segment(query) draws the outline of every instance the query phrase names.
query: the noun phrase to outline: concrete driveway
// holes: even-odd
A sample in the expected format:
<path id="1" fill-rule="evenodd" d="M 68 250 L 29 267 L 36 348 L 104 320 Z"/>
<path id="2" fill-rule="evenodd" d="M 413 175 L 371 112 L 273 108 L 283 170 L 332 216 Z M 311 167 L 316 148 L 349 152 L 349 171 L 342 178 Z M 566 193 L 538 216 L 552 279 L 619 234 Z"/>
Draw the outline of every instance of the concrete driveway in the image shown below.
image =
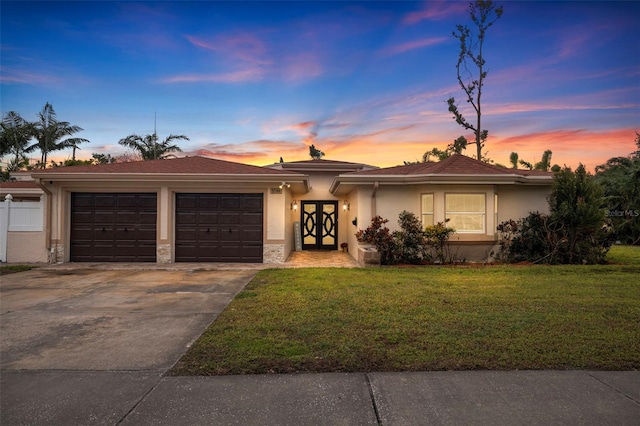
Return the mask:
<path id="1" fill-rule="evenodd" d="M 42 268 L 23 273 L 9 275 L 1 277 L 0 292 L 1 338 L 0 367 L 4 370 L 164 370 L 170 369 L 188 347 L 217 316 L 255 274 L 254 270 L 108 270 Z"/>

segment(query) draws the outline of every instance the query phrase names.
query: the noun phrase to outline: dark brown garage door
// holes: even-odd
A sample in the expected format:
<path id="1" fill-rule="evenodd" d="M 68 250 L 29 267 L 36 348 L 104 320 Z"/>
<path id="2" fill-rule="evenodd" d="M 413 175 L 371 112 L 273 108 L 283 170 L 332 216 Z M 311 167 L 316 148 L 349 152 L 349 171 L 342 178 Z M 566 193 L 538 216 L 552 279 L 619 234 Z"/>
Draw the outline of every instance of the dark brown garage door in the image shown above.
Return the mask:
<path id="1" fill-rule="evenodd" d="M 263 194 L 218 194 L 180 193 L 176 196 L 176 213 L 175 262 L 230 262 L 261 263 L 263 259 Z"/>
<path id="2" fill-rule="evenodd" d="M 71 241 L 70 260 L 76 262 L 156 262 L 156 222 L 157 198 L 155 193 L 71 193 Z"/>

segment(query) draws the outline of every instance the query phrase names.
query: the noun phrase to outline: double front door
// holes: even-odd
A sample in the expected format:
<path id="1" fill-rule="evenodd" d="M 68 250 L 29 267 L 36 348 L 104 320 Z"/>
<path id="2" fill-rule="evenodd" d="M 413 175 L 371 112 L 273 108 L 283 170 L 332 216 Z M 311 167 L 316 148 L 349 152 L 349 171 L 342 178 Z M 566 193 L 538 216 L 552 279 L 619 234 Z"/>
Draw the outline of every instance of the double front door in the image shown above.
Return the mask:
<path id="1" fill-rule="evenodd" d="M 337 201 L 302 201 L 301 216 L 302 250 L 337 250 L 337 234 L 338 220 L 337 215 L 338 209 L 338 205 Z"/>

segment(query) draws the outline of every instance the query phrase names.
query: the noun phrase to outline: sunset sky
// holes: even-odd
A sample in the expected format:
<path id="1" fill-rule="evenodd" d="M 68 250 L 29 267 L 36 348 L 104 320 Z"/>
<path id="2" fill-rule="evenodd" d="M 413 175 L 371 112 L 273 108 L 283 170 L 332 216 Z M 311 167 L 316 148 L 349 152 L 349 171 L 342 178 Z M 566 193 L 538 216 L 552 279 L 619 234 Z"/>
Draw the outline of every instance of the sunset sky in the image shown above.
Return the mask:
<path id="1" fill-rule="evenodd" d="M 76 2 L 1 1 L 1 114 L 14 110 L 30 121 L 47 101 L 52 103 L 60 119 L 85 128 L 76 135 L 92 142 L 81 145 L 80 158 L 89 158 L 93 152 L 118 155 L 127 151 L 116 142 L 129 134 L 153 134 L 155 114 L 160 139 L 171 133 L 188 135 L 190 142 L 180 142 L 185 155 L 201 155 L 258 165 L 308 159 L 308 146 L 313 143 L 326 154 L 326 159 L 390 166 L 421 159 L 424 152 L 434 147 L 443 148 L 460 135 L 473 136 L 455 123 L 447 109 L 446 100 L 453 95 L 466 108 L 465 98 L 456 81 L 455 66 L 459 49 L 452 32 L 457 24 L 471 24 L 467 2 L 448 1 L 418 2 L 266 1 L 120 2 L 80 1 Z M 611 157 L 627 155 L 634 150 L 635 131 L 640 131 L 640 2 L 547 2 L 505 1 L 503 17 L 488 31 L 484 50 L 489 72 L 483 95 L 483 126 L 490 131 L 486 149 L 489 158 L 506 165 L 512 150 L 528 161 L 537 162 L 545 149 L 553 150 L 553 163 L 575 167 L 581 162 L 591 170 Z M 71 156 L 66 150 L 53 156 L 59 160 Z M 472 145 L 466 155 L 476 153 Z"/>

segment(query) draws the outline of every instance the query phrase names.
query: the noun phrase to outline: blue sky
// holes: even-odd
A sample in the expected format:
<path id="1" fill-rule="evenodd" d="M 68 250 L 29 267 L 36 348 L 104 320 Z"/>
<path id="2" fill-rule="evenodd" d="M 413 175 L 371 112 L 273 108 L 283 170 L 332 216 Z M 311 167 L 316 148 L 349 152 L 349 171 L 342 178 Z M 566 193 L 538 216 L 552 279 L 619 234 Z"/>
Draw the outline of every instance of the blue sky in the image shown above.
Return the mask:
<path id="1" fill-rule="evenodd" d="M 93 152 L 118 155 L 127 151 L 116 142 L 127 135 L 153 133 L 155 113 L 159 137 L 183 133 L 192 140 L 180 143 L 186 155 L 202 155 L 259 165 L 270 164 L 282 157 L 287 161 L 308 159 L 308 146 L 313 143 L 330 159 L 388 166 L 416 160 L 433 147 L 443 148 L 460 135 L 473 136 L 457 125 L 447 110 L 446 99 L 454 95 L 465 109 L 464 96 L 454 76 L 459 46 L 451 34 L 457 24 L 470 24 L 466 2 L 311 2 L 208 2 L 1 1 L 0 97 L 2 114 L 13 109 L 31 121 L 46 102 L 52 102 L 59 118 L 85 128 L 78 136 L 90 140 L 77 155 L 88 159 Z M 516 150 L 525 161 L 537 162 L 545 149 L 553 150 L 552 162 L 576 167 L 580 161 L 591 168 L 614 156 L 627 155 L 634 150 L 635 131 L 640 131 L 640 39 L 637 32 L 640 2 L 547 2 L 505 1 L 503 17 L 488 31 L 485 52 L 489 72 L 483 95 L 483 126 L 490 131 L 486 151 L 495 162 L 508 164 L 509 153 Z M 69 158 L 70 151 L 54 154 L 57 159 Z"/>

